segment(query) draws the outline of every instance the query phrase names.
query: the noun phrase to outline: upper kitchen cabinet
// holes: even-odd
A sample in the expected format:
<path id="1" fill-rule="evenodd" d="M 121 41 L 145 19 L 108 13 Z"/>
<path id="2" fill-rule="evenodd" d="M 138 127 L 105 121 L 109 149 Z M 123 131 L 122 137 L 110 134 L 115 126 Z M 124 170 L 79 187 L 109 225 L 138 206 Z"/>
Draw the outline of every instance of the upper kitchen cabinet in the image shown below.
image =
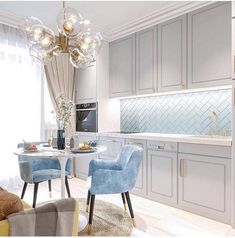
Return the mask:
<path id="1" fill-rule="evenodd" d="M 157 67 L 155 53 L 157 49 L 156 44 L 156 40 L 157 28 L 155 27 L 137 33 L 136 36 L 136 90 L 137 94 L 153 93 L 156 91 L 157 87 L 157 80 L 156 69 Z"/>
<path id="2" fill-rule="evenodd" d="M 95 102 L 96 100 L 96 63 L 95 65 L 84 69 L 80 69 L 76 70 L 75 74 L 76 82 L 76 102 L 77 104 L 82 103 Z"/>
<path id="3" fill-rule="evenodd" d="M 208 6 L 189 13 L 188 26 L 188 70 L 189 88 L 205 87 L 222 85 L 230 83 L 231 75 L 231 36 L 231 2 L 221 3 L 215 3 Z"/>
<path id="4" fill-rule="evenodd" d="M 115 97 L 132 95 L 135 91 L 135 35 L 132 35 L 110 43 L 110 97 Z"/>
<path id="5" fill-rule="evenodd" d="M 186 15 L 184 15 L 179 17 L 175 18 L 163 23 L 159 24 L 158 29 L 158 53 L 157 51 L 158 57 L 158 91 L 162 92 L 167 91 L 178 90 L 185 89 L 187 85 L 186 84 L 186 44 L 187 46 L 186 37 Z"/>

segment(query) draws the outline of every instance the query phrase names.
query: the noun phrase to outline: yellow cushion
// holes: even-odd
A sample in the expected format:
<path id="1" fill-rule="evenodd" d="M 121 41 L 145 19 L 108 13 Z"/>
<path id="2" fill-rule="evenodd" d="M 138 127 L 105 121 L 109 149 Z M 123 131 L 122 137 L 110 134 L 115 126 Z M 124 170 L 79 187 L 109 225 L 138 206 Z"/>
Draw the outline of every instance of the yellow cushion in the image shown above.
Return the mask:
<path id="1" fill-rule="evenodd" d="M 10 229 L 9 224 L 7 219 L 0 221 L 0 236 L 9 236 L 10 234 Z M 78 234 L 78 225 L 79 219 L 78 221 L 79 211 L 79 205 L 78 200 L 76 200 L 76 204 L 74 218 L 73 235 L 73 236 L 77 236 Z M 24 210 L 27 209 L 31 208 L 26 202 L 22 201 L 24 209 Z"/>
<path id="2" fill-rule="evenodd" d="M 74 221 L 73 232 L 73 236 L 78 236 L 78 232 L 79 218 L 79 203 L 77 198 L 76 200 L 76 204 L 74 216 Z"/>
<path id="3" fill-rule="evenodd" d="M 0 221 L 0 236 L 8 236 L 11 234 L 9 233 L 10 229 L 9 224 L 7 219 Z M 26 208 L 27 209 L 31 208 L 26 202 L 22 201 L 22 203 L 25 211 Z"/>

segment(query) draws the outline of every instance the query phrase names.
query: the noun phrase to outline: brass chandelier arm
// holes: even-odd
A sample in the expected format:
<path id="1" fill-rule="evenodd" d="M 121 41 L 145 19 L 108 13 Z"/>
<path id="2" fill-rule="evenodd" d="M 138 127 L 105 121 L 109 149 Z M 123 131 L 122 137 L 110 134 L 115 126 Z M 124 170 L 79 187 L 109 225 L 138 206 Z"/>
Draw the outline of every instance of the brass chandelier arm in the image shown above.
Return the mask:
<path id="1" fill-rule="evenodd" d="M 56 44 L 61 47 L 62 52 L 66 53 L 68 52 L 69 38 L 61 34 L 58 35 L 60 36 L 56 36 Z"/>

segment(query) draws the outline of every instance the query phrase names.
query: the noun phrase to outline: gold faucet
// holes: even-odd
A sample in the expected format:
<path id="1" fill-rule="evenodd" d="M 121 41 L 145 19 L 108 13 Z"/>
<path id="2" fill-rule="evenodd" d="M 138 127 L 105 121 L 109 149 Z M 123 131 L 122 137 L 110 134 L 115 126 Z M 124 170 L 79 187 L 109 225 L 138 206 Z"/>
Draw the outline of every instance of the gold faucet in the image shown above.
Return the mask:
<path id="1" fill-rule="evenodd" d="M 219 119 L 217 114 L 216 114 L 214 111 L 210 113 L 209 118 L 215 125 L 215 132 L 214 134 L 218 136 L 222 135 L 221 134 L 221 129 Z"/>

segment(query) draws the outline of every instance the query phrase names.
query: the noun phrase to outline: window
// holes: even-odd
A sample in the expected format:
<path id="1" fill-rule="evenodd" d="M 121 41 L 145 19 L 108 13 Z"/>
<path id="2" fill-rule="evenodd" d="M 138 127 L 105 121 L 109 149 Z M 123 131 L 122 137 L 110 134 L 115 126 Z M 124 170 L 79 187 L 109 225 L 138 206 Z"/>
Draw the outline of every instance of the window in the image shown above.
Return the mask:
<path id="1" fill-rule="evenodd" d="M 22 139 L 29 141 L 40 141 L 41 135 L 43 109 L 42 100 L 43 91 L 42 84 L 42 66 L 32 61 L 32 59 L 29 55 L 26 42 L 18 30 L 4 25 L 0 25 L 0 79 L 1 84 L 0 89 L 0 108 L 1 112 L 0 121 L 0 143 L 1 147 L 0 166 L 0 185 L 7 188 L 13 188 L 13 185 L 19 184 L 19 179 L 18 158 L 13 153 L 16 149 L 18 143 L 22 142 Z"/>
<path id="2" fill-rule="evenodd" d="M 57 127 L 55 119 L 53 114 L 52 113 L 54 110 L 50 96 L 47 84 L 45 77 L 45 73 L 44 76 L 44 96 L 44 120 L 42 130 L 43 128 L 43 139 L 46 141 L 53 136 L 54 137 L 56 137 L 57 129 Z"/>

